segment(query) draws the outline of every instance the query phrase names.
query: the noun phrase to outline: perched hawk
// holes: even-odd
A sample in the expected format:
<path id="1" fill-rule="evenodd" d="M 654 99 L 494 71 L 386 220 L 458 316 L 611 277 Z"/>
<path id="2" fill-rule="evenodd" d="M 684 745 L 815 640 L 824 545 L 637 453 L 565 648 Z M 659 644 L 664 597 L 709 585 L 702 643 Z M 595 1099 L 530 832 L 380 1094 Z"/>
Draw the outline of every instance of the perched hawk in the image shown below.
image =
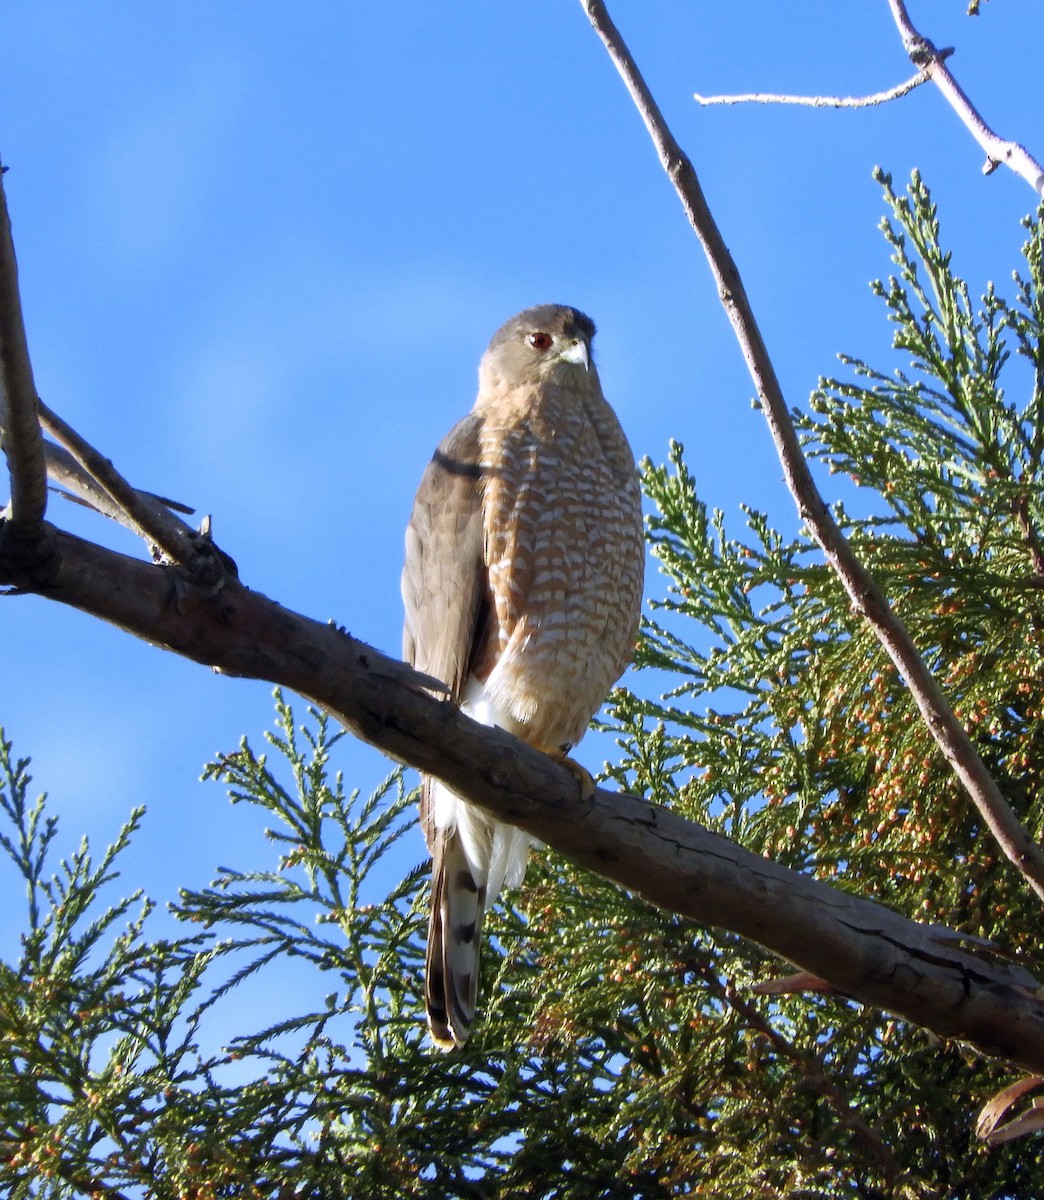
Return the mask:
<path id="1" fill-rule="evenodd" d="M 473 409 L 440 443 L 422 479 L 408 526 L 402 588 L 405 606 L 404 657 L 419 670 L 445 682 L 455 703 L 476 720 L 503 728 L 544 752 L 561 757 L 578 741 L 633 654 L 642 592 L 644 550 L 638 476 L 628 441 L 604 396 L 590 353 L 595 324 L 570 306 L 545 305 L 523 311 L 496 331 L 479 366 L 479 393 Z M 523 879 L 531 838 L 471 805 L 433 778 L 423 779 L 421 819 L 434 864 L 426 968 L 427 1015 L 432 1038 L 443 1048 L 462 1045 L 469 1035 L 476 1002 L 480 937 L 484 911 L 504 885 L 515 886 Z"/>

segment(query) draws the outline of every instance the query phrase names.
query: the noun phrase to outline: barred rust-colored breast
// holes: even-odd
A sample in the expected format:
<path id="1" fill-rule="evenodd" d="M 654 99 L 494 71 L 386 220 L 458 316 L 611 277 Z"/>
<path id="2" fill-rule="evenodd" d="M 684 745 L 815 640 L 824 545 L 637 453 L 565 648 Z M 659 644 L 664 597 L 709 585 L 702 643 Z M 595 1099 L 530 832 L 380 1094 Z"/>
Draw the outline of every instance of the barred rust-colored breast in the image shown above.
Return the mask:
<path id="1" fill-rule="evenodd" d="M 614 412 L 599 394 L 563 385 L 517 390 L 509 397 L 492 396 L 475 410 L 484 418 L 480 435 L 486 556 L 495 619 L 475 670 L 497 707 L 514 715 L 517 735 L 547 751 L 576 743 L 633 654 L 644 565 L 639 486 L 632 453 Z"/>

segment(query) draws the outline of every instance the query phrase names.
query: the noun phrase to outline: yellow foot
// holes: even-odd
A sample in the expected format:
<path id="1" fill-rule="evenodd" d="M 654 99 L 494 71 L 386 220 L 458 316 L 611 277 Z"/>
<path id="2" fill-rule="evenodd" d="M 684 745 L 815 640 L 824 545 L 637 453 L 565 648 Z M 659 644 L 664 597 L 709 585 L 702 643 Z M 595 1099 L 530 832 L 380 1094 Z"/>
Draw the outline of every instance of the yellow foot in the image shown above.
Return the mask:
<path id="1" fill-rule="evenodd" d="M 593 798 L 596 788 L 594 780 L 591 774 L 585 767 L 562 751 L 553 756 L 575 777 L 580 787 L 581 800 L 589 801 Z"/>

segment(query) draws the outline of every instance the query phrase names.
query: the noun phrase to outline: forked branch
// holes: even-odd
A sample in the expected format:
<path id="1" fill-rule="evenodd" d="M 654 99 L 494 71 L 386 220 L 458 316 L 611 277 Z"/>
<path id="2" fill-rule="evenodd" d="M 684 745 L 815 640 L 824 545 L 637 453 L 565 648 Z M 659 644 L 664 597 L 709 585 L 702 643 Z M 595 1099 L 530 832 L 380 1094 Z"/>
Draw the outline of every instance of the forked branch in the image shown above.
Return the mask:
<path id="1" fill-rule="evenodd" d="M 109 502 L 105 511 L 121 514 L 121 522 L 137 532 L 153 546 L 158 555 L 173 563 L 192 566 L 200 551 L 201 543 L 197 532 L 171 513 L 165 503 L 148 493 L 140 492 L 123 478 L 110 461 L 92 447 L 41 401 L 37 401 L 42 424 Z"/>
<path id="2" fill-rule="evenodd" d="M 2 170 L 0 173 L 0 438 L 7 460 L 11 484 L 11 500 L 3 525 L 9 546 L 31 542 L 43 535 L 49 474 L 71 489 L 76 498 L 132 529 L 146 540 L 155 555 L 191 568 L 195 577 L 219 581 L 227 565 L 219 562 L 208 538 L 195 531 L 170 510 L 182 507 L 132 487 L 103 455 L 93 448 L 37 397 L 19 292 L 17 266 Z M 43 427 L 58 441 L 57 447 L 43 439 Z"/>
<path id="3" fill-rule="evenodd" d="M 118 523 L 141 533 L 140 529 L 127 514 L 67 450 L 45 439 L 44 444 L 48 478 L 55 490 L 66 499 L 85 506 Z M 146 493 L 137 493 L 146 496 L 171 511 L 190 514 L 194 511 L 189 507 L 172 500 Z M 47 426 L 47 414 L 41 413 L 42 425 Z"/>
<path id="4" fill-rule="evenodd" d="M 912 25 L 905 0 L 887 0 L 909 57 L 937 86 L 966 127 L 988 156 L 983 173 L 990 173 L 1003 163 L 1029 183 L 1039 195 L 1044 196 L 1044 169 L 1021 144 L 1001 138 L 989 127 L 958 83 L 946 62 L 949 52 L 939 50 Z"/>

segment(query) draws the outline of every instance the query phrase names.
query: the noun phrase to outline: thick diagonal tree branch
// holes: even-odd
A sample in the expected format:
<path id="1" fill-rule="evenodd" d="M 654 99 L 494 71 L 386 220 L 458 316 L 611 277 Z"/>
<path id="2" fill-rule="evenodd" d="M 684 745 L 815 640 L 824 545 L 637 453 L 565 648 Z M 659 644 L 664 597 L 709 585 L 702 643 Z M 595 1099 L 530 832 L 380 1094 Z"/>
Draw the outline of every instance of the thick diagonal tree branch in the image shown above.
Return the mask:
<path id="1" fill-rule="evenodd" d="M 19 294 L 16 258 L 3 180 L 3 170 L 0 166 L 0 439 L 7 459 L 11 481 L 10 520 L 12 530 L 22 537 L 33 536 L 46 511 L 47 479 L 42 435 L 35 409 L 37 399 Z"/>
<path id="2" fill-rule="evenodd" d="M 988 156 L 984 171 L 988 174 L 1001 164 L 1006 165 L 1029 183 L 1039 195 L 1044 196 L 1044 169 L 1021 144 L 1000 138 L 986 123 L 956 80 L 945 60 L 949 57 L 949 51 L 940 51 L 913 26 L 904 0 L 887 0 L 909 57 L 937 86 L 966 127 Z"/>
<path id="3" fill-rule="evenodd" d="M 663 808 L 629 795 L 598 790 L 592 801 L 582 796 L 572 772 L 508 734 L 476 723 L 452 704 L 429 695 L 424 677 L 336 628 L 308 619 L 229 579 L 220 591 L 196 586 L 183 568 L 142 562 L 48 527 L 51 546 L 45 579 L 32 564 L 0 562 L 0 580 L 85 611 L 225 674 L 268 680 L 294 690 L 329 711 L 356 735 L 415 768 L 440 777 L 468 799 L 556 848 L 576 863 L 616 882 L 663 908 L 752 939 L 858 1000 L 893 1012 L 946 1037 L 957 1037 L 1028 1068 L 1044 1073 L 1044 1009 L 1041 984 L 1021 967 L 997 956 L 964 950 L 957 934 L 913 921 L 762 858 Z"/>
<path id="4" fill-rule="evenodd" d="M 1002 851 L 1028 880 L 1038 896 L 1044 899 L 1044 854 L 1016 818 L 925 663 L 903 623 L 891 609 L 880 587 L 859 561 L 820 494 L 805 459 L 788 408 L 738 270 L 707 203 L 693 165 L 676 141 L 602 0 L 580 0 L 620 74 L 648 130 L 666 172 L 701 243 L 752 378 L 789 487 L 800 513 L 843 585 L 855 611 L 863 615 L 908 686 L 929 731 L 963 785 Z"/>

